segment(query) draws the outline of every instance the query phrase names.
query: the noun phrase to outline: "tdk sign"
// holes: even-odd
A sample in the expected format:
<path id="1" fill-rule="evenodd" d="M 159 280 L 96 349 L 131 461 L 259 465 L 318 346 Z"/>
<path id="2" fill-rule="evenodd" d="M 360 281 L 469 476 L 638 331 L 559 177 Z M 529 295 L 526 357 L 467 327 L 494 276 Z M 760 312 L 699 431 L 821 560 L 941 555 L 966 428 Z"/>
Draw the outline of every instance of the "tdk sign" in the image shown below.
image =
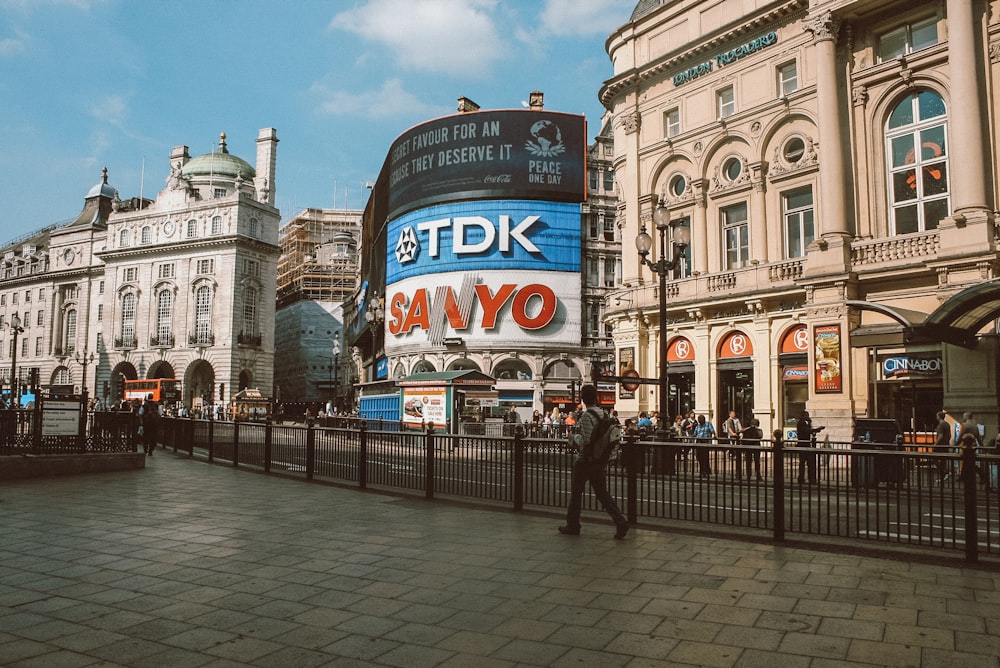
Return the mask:
<path id="1" fill-rule="evenodd" d="M 472 254 L 480 254 L 489 251 L 495 243 L 500 252 L 510 252 L 512 242 L 516 243 L 529 252 L 540 253 L 539 249 L 527 236 L 530 227 L 539 220 L 539 216 L 529 216 L 512 228 L 510 215 L 500 215 L 498 226 L 488 219 L 480 216 L 466 216 L 428 221 L 416 224 L 417 230 L 426 234 L 428 238 L 427 251 L 431 257 L 438 257 L 440 253 L 440 241 L 443 231 L 450 232 L 451 250 L 455 255 Z M 413 228 L 408 226 L 402 230 L 395 250 L 397 262 L 404 264 L 416 260 L 419 248 Z M 479 239 L 473 243 L 468 240 L 473 238 Z"/>
<path id="2" fill-rule="evenodd" d="M 452 271 L 499 270 L 517 270 L 524 269 L 580 272 L 580 208 L 579 204 L 523 200 L 492 200 L 456 203 L 425 208 L 405 214 L 389 223 L 388 238 L 396 241 L 387 251 L 387 284 L 414 276 Z"/>

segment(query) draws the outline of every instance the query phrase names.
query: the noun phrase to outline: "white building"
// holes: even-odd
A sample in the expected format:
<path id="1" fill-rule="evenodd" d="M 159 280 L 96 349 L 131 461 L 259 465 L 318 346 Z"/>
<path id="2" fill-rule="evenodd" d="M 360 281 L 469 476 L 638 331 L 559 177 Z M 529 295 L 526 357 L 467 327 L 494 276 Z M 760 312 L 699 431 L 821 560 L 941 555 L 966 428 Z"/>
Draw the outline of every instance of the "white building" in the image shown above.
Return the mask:
<path id="1" fill-rule="evenodd" d="M 8 324 L 16 311 L 23 322 L 16 371 L 22 385 L 73 385 L 75 389 L 110 404 L 121 397 L 123 379 L 174 378 L 181 380 L 183 401 L 194 408 L 206 401 L 225 401 L 241 388 L 255 387 L 270 395 L 272 387 L 274 341 L 273 331 L 279 212 L 275 207 L 276 130 L 266 127 L 257 138 L 256 168 L 228 151 L 224 133 L 217 150 L 191 159 L 186 146 L 176 147 L 169 157 L 171 172 L 164 189 L 153 199 L 120 199 L 105 170 L 101 181 L 87 194 L 81 214 L 70 223 L 44 229 L 5 247 L 0 285 L 0 317 Z M 8 377 L 11 351 L 6 345 L 0 351 Z"/>

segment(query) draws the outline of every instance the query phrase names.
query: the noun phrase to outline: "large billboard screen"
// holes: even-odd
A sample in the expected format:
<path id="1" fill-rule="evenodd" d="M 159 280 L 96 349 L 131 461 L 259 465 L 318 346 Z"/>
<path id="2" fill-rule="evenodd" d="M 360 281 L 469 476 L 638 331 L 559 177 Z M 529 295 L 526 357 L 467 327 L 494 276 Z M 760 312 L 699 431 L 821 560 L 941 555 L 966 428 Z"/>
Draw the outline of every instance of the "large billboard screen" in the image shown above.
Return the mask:
<path id="1" fill-rule="evenodd" d="M 385 328 L 387 354 L 411 352 L 424 346 L 460 343 L 470 347 L 492 347 L 498 343 L 538 345 L 578 345 L 581 330 L 580 265 L 580 208 L 578 204 L 525 200 L 492 200 L 439 205 L 413 211 L 390 222 L 387 230 Z"/>
<path id="2" fill-rule="evenodd" d="M 484 111 L 450 116 L 421 124 L 404 133 L 393 143 L 384 169 L 388 170 L 388 218 L 417 208 L 446 201 L 513 197 L 565 202 L 582 202 L 585 198 L 586 125 L 584 116 L 554 112 L 527 110 L 506 110 L 502 111 Z"/>

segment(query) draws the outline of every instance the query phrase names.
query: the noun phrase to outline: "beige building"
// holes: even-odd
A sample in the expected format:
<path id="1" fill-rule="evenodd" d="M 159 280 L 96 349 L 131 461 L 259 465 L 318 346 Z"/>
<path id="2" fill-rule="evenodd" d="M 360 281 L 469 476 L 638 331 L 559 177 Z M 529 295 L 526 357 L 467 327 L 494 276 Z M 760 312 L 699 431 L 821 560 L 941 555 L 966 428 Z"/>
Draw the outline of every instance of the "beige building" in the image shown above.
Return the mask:
<path id="1" fill-rule="evenodd" d="M 995 285 L 998 266 L 996 216 L 997 83 L 1000 79 L 1000 2 L 949 0 L 917 2 L 790 0 L 738 2 L 640 0 L 630 19 L 606 41 L 615 75 L 602 86 L 599 97 L 613 115 L 618 218 L 624 244 L 622 285 L 609 299 L 608 316 L 621 364 L 631 359 L 642 377 L 659 377 L 658 335 L 667 335 L 668 413 L 696 410 L 719 424 L 731 408 L 745 419 L 759 418 L 765 431 L 790 424 L 806 408 L 834 440 L 849 440 L 854 417 L 892 417 L 907 431 L 934 430 L 936 410 L 973 411 L 992 437 L 998 425 Z M 642 228 L 654 238 L 651 260 L 659 259 L 659 234 L 666 234 L 668 254 L 680 227 L 690 229 L 690 242 L 666 284 L 667 312 L 659 313 L 658 278 L 630 248 Z M 658 387 L 648 384 L 618 406 L 626 414 L 659 407 Z"/>
<path id="2" fill-rule="evenodd" d="M 107 404 L 120 400 L 125 379 L 180 379 L 183 402 L 195 408 L 205 402 L 224 403 L 238 390 L 249 387 L 271 394 L 274 344 L 273 322 L 279 212 L 275 207 L 276 130 L 266 127 L 257 136 L 256 168 L 228 151 L 224 133 L 216 151 L 191 158 L 185 145 L 174 148 L 169 158 L 171 172 L 165 187 L 152 199 L 137 197 L 121 201 L 105 170 L 101 181 L 86 195 L 81 215 L 68 223 L 51 226 L 4 247 L 0 285 L 0 326 L 6 332 L 16 312 L 21 322 L 16 374 L 21 386 L 67 386 Z M 11 347 L 0 348 L 5 387 L 10 385 Z"/>

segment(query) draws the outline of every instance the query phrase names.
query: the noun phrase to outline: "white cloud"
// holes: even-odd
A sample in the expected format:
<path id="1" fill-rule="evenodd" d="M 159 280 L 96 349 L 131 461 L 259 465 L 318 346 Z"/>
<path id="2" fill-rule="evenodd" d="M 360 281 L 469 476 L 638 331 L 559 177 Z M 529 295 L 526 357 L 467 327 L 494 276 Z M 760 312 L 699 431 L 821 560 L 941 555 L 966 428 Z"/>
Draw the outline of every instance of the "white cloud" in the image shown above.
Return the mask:
<path id="1" fill-rule="evenodd" d="M 431 117 L 444 114 L 447 110 L 426 103 L 415 95 L 404 90 L 402 83 L 399 79 L 391 79 L 384 82 L 378 90 L 358 91 L 336 90 L 321 82 L 313 85 L 310 90 L 319 100 L 317 107 L 321 113 L 333 115 L 353 115 L 374 118 L 384 118 L 396 116 L 424 116 Z"/>
<path id="2" fill-rule="evenodd" d="M 446 73 L 456 75 L 479 75 L 495 61 L 511 54 L 505 53 L 505 45 L 495 25 L 491 12 L 497 6 L 497 0 L 368 0 L 365 4 L 338 14 L 331 21 L 331 27 L 353 33 L 388 49 L 400 67 L 414 70 Z"/>
<path id="3" fill-rule="evenodd" d="M 636 2 L 630 0 L 545 0 L 545 5 L 541 13 L 541 21 L 545 32 L 558 35 L 607 35 L 628 21 Z"/>
<path id="4" fill-rule="evenodd" d="M 10 57 L 24 52 L 26 48 L 26 39 L 22 33 L 15 37 L 11 37 L 0 39 L 0 57 Z"/>
<path id="5" fill-rule="evenodd" d="M 123 127 L 129 112 L 129 106 L 124 96 L 120 95 L 111 95 L 100 100 L 91 106 L 90 113 L 93 117 L 119 128 Z"/>

